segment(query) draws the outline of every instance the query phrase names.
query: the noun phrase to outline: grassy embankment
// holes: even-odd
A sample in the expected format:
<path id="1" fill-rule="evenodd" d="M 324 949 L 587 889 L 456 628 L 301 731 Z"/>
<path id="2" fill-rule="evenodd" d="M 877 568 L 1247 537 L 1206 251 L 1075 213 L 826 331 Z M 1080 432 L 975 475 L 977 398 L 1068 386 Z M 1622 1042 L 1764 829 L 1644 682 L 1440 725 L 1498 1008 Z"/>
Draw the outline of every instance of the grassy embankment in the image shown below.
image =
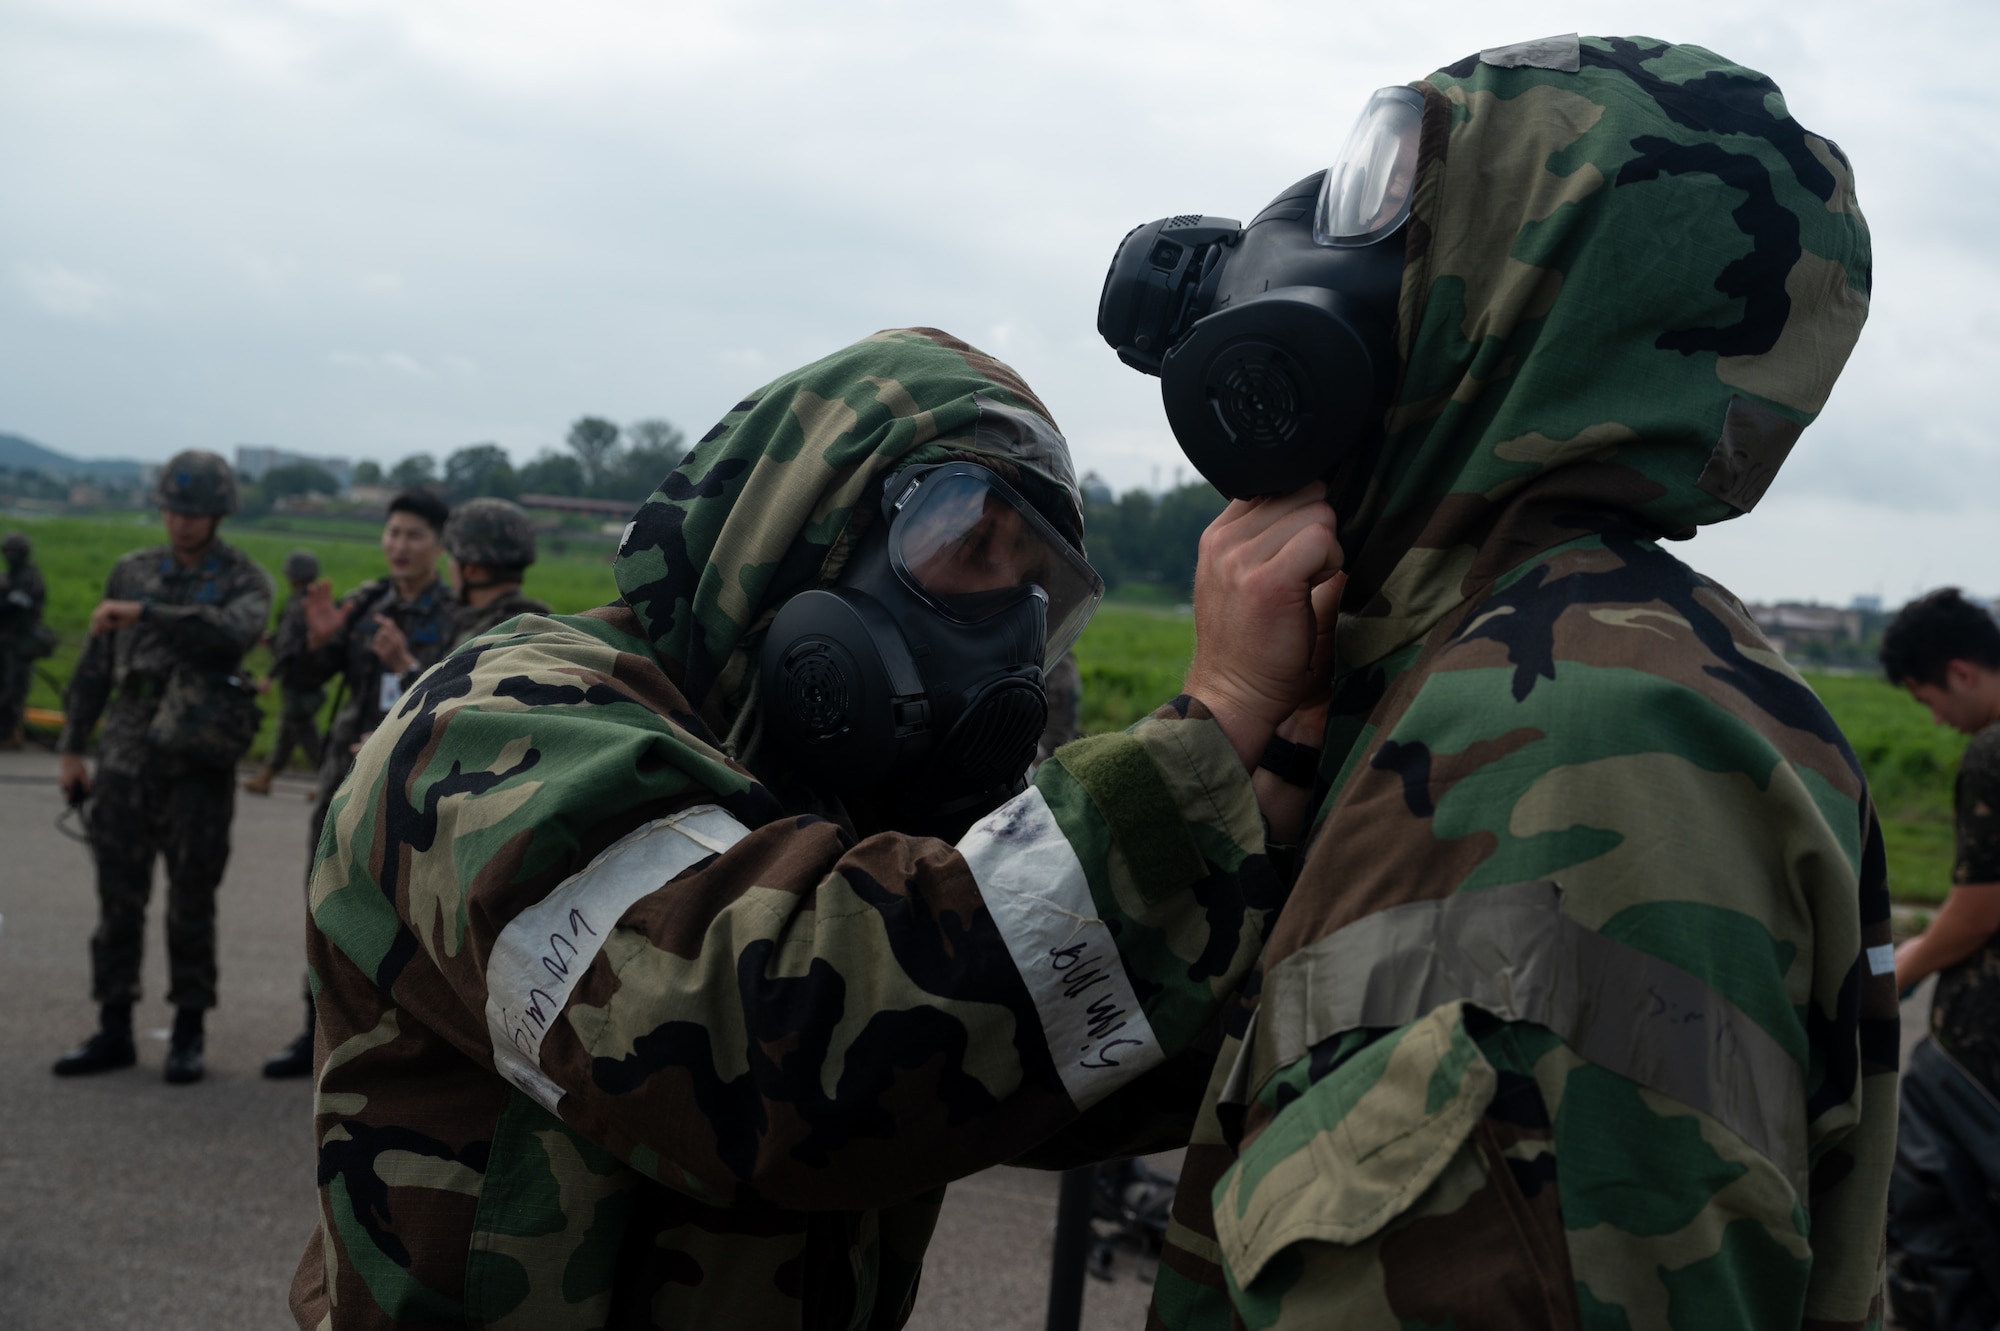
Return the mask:
<path id="1" fill-rule="evenodd" d="M 1885 828 L 1893 893 L 1901 900 L 1940 901 L 1948 884 L 1951 859 L 1951 780 L 1964 740 L 1931 724 L 1924 710 L 1876 677 L 1814 674 L 1807 676 L 1844 730 L 1869 776 Z M 1192 626 L 1187 615 L 1172 608 L 1113 603 L 1102 608 L 1078 644 L 1086 729 L 1099 732 L 1125 726 L 1178 692 L 1191 652 Z M 56 655 L 40 664 L 58 679 L 66 679 L 82 646 L 87 619 L 111 563 L 125 551 L 160 540 L 157 521 L 115 518 L 61 518 L 7 523 L 29 531 L 50 589 L 49 621 L 63 639 Z M 269 524 L 232 524 L 227 536 L 277 576 L 285 554 L 301 545 L 313 548 L 338 592 L 380 573 L 382 566 L 373 531 L 357 524 L 307 520 L 279 527 Z M 604 603 L 615 594 L 606 558 L 610 538 L 602 538 L 599 550 L 550 553 L 532 570 L 527 590 L 564 613 Z M 61 705 L 50 685 L 38 678 L 30 705 L 53 708 Z M 276 727 L 265 726 L 252 753 L 264 754 Z M 249 663 L 262 671 L 269 655 L 259 648 Z"/>

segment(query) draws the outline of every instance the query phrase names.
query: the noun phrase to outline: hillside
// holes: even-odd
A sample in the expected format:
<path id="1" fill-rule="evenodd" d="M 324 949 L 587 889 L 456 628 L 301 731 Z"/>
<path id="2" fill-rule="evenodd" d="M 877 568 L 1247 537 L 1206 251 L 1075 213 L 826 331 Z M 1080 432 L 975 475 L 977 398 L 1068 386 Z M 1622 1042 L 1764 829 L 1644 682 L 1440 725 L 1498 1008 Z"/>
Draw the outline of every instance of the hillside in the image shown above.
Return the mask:
<path id="1" fill-rule="evenodd" d="M 144 463 L 129 459 L 79 459 L 59 452 L 20 436 L 0 432 L 0 468 L 19 471 L 39 471 L 60 479 L 83 478 L 135 483 L 139 480 Z"/>

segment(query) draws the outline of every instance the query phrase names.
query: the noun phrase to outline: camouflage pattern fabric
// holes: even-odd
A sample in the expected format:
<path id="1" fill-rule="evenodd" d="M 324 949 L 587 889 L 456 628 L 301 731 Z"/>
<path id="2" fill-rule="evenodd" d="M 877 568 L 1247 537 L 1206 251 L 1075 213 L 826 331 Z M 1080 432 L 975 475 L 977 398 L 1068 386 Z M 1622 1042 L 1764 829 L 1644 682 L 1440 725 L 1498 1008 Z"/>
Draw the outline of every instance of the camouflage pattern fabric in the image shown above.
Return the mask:
<path id="1" fill-rule="evenodd" d="M 223 676 L 240 671 L 243 655 L 260 639 L 270 615 L 272 590 L 268 575 L 247 556 L 218 539 L 192 568 L 182 568 L 166 545 L 123 556 L 107 579 L 104 598 L 146 602 L 146 611 L 139 623 L 90 639 L 71 679 L 66 696 L 62 751 L 80 754 L 101 718 L 100 771 L 140 772 L 150 751 L 145 737 L 168 681 L 180 669 Z"/>
<path id="2" fill-rule="evenodd" d="M 1790 119 L 1771 81 L 1702 50 L 1641 39 L 1555 40 L 1469 58 L 1416 84 L 1426 100 L 1399 334 L 1405 360 L 1397 403 L 1344 542 L 1350 576 L 1314 823 L 1291 894 L 1225 1042 L 1187 1160 L 1151 1319 L 1164 1327 L 1830 1328 L 1880 1326 L 1884 1198 L 1895 1133 L 1897 1024 L 1882 843 L 1858 764 L 1823 708 L 1730 596 L 1656 544 L 1751 508 L 1843 365 L 1867 309 L 1869 246 L 1844 157 Z"/>
<path id="3" fill-rule="evenodd" d="M 234 472 L 225 459 L 214 453 L 201 450 L 185 450 L 172 456 L 161 468 L 155 482 L 153 495 L 156 506 L 166 511 L 194 515 L 226 516 L 237 512 L 238 494 Z"/>
<path id="4" fill-rule="evenodd" d="M 1930 1027 L 1938 1042 L 1991 1093 L 2000 1098 L 2000 940 L 1989 940 L 1976 953 L 1941 973 L 1933 1001 Z M 1956 860 L 1953 873 L 1954 885 L 1999 892 L 2000 888 L 1977 885 L 2000 884 L 2000 722 L 1980 730 L 1966 747 L 1955 781 Z"/>
<path id="5" fill-rule="evenodd" d="M 489 568 L 522 569 L 536 562 L 536 537 L 532 521 L 524 509 L 505 499 L 481 496 L 454 507 L 441 536 L 446 551 L 462 564 L 477 564 Z"/>
<path id="6" fill-rule="evenodd" d="M 1046 682 L 1048 716 L 1037 749 L 1037 763 L 1047 761 L 1059 747 L 1082 737 L 1080 673 L 1072 652 L 1066 652 L 1049 671 Z"/>
<path id="7" fill-rule="evenodd" d="M 6 742 L 19 726 L 32 680 L 32 667 L 40 649 L 37 633 L 46 601 L 46 589 L 41 572 L 28 558 L 27 549 L 21 549 L 17 560 L 12 550 L 5 571 L 0 573 L 0 742 Z M 21 546 L 26 546 L 26 538 L 18 538 Z"/>
<path id="8" fill-rule="evenodd" d="M 1073 744 L 956 845 L 887 832 L 860 837 L 838 803 L 813 797 L 758 754 L 748 707 L 760 634 L 784 596 L 833 579 L 892 467 L 959 456 L 983 459 L 1078 518 L 1065 443 L 1013 371 L 943 333 L 884 332 L 781 379 L 742 402 L 666 479 L 627 532 L 615 572 L 626 604 L 572 617 L 527 616 L 469 643 L 422 676 L 366 746 L 334 803 L 312 884 L 321 1226 L 302 1260 L 291 1302 L 300 1327 L 896 1327 L 906 1318 L 945 1183 L 1035 1147 L 1055 1156 L 1154 1147 L 1188 1131 L 1222 998 L 1239 984 L 1280 901 L 1250 781 L 1225 736 L 1200 705 L 1184 699 L 1126 733 Z M 735 758 L 720 736 L 743 719 Z"/>
<path id="9" fill-rule="evenodd" d="M 453 641 L 452 616 L 458 605 L 443 581 L 435 578 L 414 596 L 404 597 L 388 577 L 362 584 L 340 602 L 350 612 L 342 632 L 318 649 L 304 653 L 293 675 L 296 688 L 323 688 L 336 676 L 343 677 L 347 698 L 329 727 L 329 764 L 338 763 L 341 775 L 332 779 L 336 786 L 350 764 L 349 748 L 380 724 L 385 712 L 381 704 L 384 667 L 370 645 L 377 631 L 376 616 L 385 616 L 403 632 L 411 654 L 423 669 L 441 659 Z"/>
<path id="10" fill-rule="evenodd" d="M 517 588 L 503 593 L 483 606 L 459 605 L 452 613 L 452 633 L 450 647 L 455 649 L 489 632 L 509 620 L 524 614 L 548 615 L 552 611 L 546 603 L 523 594 Z"/>
<path id="11" fill-rule="evenodd" d="M 141 997 L 140 980 L 145 915 L 156 856 L 164 861 L 167 881 L 165 934 L 169 969 L 168 1001 L 177 1007 L 207 1009 L 216 1004 L 215 893 L 227 864 L 234 805 L 234 776 L 225 769 L 180 763 L 156 753 L 137 774 L 106 771 L 94 787 L 86 819 L 96 862 L 100 917 L 91 939 L 92 998 L 99 1003 L 134 1003 Z"/>
<path id="12" fill-rule="evenodd" d="M 99 757 L 87 823 L 96 864 L 101 919 L 92 940 L 93 994 L 102 1003 L 137 999 L 144 916 L 156 855 L 166 861 L 170 1002 L 203 1009 L 215 1003 L 214 894 L 228 860 L 235 785 L 230 770 L 185 762 L 155 750 L 146 738 L 167 682 L 178 670 L 225 676 L 240 670 L 242 655 L 260 638 L 270 613 L 271 581 L 248 556 L 217 539 L 194 567 L 184 569 L 165 546 L 125 555 L 107 578 L 105 598 L 146 602 L 141 622 L 89 640 L 67 691 L 63 752 L 81 753 L 101 717 Z"/>
<path id="13" fill-rule="evenodd" d="M 310 766 L 317 770 L 324 760 L 317 716 L 325 700 L 324 690 L 311 682 L 300 688 L 294 680 L 310 680 L 304 591 L 299 578 L 293 577 L 294 591 L 280 608 L 275 629 L 270 636 L 272 656 L 270 675 L 277 683 L 280 695 L 278 729 L 266 766 L 270 772 L 285 770 L 294 752 L 302 750 Z M 286 570 L 290 577 L 300 557 L 313 558 L 303 550 L 287 557 Z M 316 559 L 306 580 L 318 573 Z"/>

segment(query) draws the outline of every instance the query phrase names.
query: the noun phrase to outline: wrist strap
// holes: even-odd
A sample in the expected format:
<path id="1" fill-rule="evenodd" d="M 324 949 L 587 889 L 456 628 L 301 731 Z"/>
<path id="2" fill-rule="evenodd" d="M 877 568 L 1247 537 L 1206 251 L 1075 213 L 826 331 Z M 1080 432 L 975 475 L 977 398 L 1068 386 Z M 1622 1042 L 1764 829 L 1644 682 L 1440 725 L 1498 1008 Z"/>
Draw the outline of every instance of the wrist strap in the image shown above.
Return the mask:
<path id="1" fill-rule="evenodd" d="M 1290 742 L 1274 734 L 1263 751 L 1258 763 L 1259 768 L 1269 771 L 1287 784 L 1310 789 L 1316 781 L 1323 754 L 1322 748 Z"/>

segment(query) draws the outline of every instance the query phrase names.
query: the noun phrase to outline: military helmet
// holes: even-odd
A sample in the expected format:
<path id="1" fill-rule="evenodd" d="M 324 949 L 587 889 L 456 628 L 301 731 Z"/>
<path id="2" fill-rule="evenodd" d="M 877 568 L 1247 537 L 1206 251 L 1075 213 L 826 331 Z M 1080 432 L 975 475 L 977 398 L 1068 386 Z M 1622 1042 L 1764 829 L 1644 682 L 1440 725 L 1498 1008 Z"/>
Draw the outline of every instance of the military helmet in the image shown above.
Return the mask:
<path id="1" fill-rule="evenodd" d="M 295 583 L 309 582 L 319 577 L 320 565 L 316 557 L 311 551 L 300 549 L 292 552 L 284 559 L 283 572 L 288 581 Z"/>
<path id="2" fill-rule="evenodd" d="M 233 470 L 221 456 L 203 450 L 185 450 L 176 454 L 161 468 L 154 487 L 154 497 L 157 507 L 180 514 L 226 516 L 238 510 L 238 492 Z"/>
<path id="3" fill-rule="evenodd" d="M 453 508 L 441 537 L 446 551 L 462 564 L 476 564 L 491 568 L 524 568 L 536 561 L 536 537 L 530 517 L 521 507 L 505 499 L 484 497 L 470 500 Z"/>
<path id="4" fill-rule="evenodd" d="M 0 538 L 0 554 L 10 561 L 26 560 L 32 552 L 32 544 L 30 538 L 22 532 L 9 532 L 4 538 Z"/>

